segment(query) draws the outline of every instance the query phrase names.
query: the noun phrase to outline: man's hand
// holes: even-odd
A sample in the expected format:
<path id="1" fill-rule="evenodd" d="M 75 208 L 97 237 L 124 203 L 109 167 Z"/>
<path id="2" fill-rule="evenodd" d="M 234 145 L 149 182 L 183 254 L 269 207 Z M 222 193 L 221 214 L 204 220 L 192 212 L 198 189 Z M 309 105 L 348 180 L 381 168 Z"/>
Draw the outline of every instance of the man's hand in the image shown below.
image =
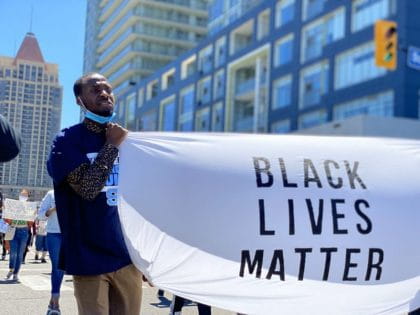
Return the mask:
<path id="1" fill-rule="evenodd" d="M 126 137 L 128 133 L 128 130 L 115 123 L 108 123 L 106 130 L 106 142 L 113 145 L 113 146 L 118 147 L 123 142 Z"/>
<path id="2" fill-rule="evenodd" d="M 56 210 L 55 206 L 54 208 L 50 208 L 50 209 L 46 211 L 45 216 L 48 217 L 55 211 L 56 211 Z"/>

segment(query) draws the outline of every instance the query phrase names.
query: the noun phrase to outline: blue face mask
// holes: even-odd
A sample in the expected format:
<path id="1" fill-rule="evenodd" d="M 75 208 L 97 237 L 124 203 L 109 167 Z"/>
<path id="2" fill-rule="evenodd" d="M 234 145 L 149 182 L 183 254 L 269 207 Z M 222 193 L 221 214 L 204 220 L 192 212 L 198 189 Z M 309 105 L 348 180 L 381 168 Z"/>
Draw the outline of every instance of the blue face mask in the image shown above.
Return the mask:
<path id="1" fill-rule="evenodd" d="M 81 104 L 82 109 L 84 112 L 85 118 L 87 118 L 98 123 L 103 124 L 110 122 L 116 115 L 114 111 L 110 116 L 101 116 L 94 113 L 90 111 L 84 106 L 83 102 L 79 97 L 79 100 Z"/>
<path id="2" fill-rule="evenodd" d="M 98 115 L 86 109 L 84 111 L 85 117 L 98 123 L 103 124 L 110 122 L 116 115 L 117 114 L 113 113 L 109 116 L 106 117 Z"/>

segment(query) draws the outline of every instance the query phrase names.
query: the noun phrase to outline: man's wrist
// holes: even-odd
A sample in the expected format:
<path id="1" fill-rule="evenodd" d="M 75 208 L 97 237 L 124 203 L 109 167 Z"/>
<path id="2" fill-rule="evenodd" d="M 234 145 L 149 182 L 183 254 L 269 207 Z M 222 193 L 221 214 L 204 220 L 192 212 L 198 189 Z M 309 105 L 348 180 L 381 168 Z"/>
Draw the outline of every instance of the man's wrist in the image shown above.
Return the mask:
<path id="1" fill-rule="evenodd" d="M 118 151 L 118 146 L 110 142 L 106 142 L 104 146 L 104 149 L 108 151 L 109 150 L 113 151 L 116 150 Z"/>

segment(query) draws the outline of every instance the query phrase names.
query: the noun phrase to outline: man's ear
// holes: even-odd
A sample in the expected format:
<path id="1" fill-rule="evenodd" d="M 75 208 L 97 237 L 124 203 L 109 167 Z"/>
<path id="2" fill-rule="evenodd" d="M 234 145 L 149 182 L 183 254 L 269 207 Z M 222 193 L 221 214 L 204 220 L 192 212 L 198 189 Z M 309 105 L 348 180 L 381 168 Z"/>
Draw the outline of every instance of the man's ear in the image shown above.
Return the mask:
<path id="1" fill-rule="evenodd" d="M 76 103 L 80 106 L 84 107 L 84 104 L 80 97 L 78 97 L 80 96 L 76 97 Z"/>

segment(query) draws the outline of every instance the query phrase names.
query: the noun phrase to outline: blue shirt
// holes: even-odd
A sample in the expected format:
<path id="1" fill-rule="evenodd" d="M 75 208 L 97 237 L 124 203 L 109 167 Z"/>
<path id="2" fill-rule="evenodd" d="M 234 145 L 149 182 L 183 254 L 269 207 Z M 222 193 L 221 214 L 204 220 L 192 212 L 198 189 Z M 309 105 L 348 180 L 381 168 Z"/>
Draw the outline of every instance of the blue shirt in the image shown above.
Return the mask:
<path id="1" fill-rule="evenodd" d="M 114 169 L 104 188 L 94 200 L 90 201 L 84 199 L 73 190 L 66 180 L 70 173 L 84 163 L 90 164 L 105 143 L 105 134 L 90 132 L 84 124 L 78 124 L 61 131 L 54 141 L 47 165 L 49 173 L 53 179 L 57 212 L 62 234 L 62 242 L 60 254 L 59 268 L 65 270 L 67 274 L 78 275 L 96 275 L 115 271 L 132 263 L 125 244 L 119 218 L 115 195 L 117 187 L 117 178 L 118 165 L 114 165 Z"/>

